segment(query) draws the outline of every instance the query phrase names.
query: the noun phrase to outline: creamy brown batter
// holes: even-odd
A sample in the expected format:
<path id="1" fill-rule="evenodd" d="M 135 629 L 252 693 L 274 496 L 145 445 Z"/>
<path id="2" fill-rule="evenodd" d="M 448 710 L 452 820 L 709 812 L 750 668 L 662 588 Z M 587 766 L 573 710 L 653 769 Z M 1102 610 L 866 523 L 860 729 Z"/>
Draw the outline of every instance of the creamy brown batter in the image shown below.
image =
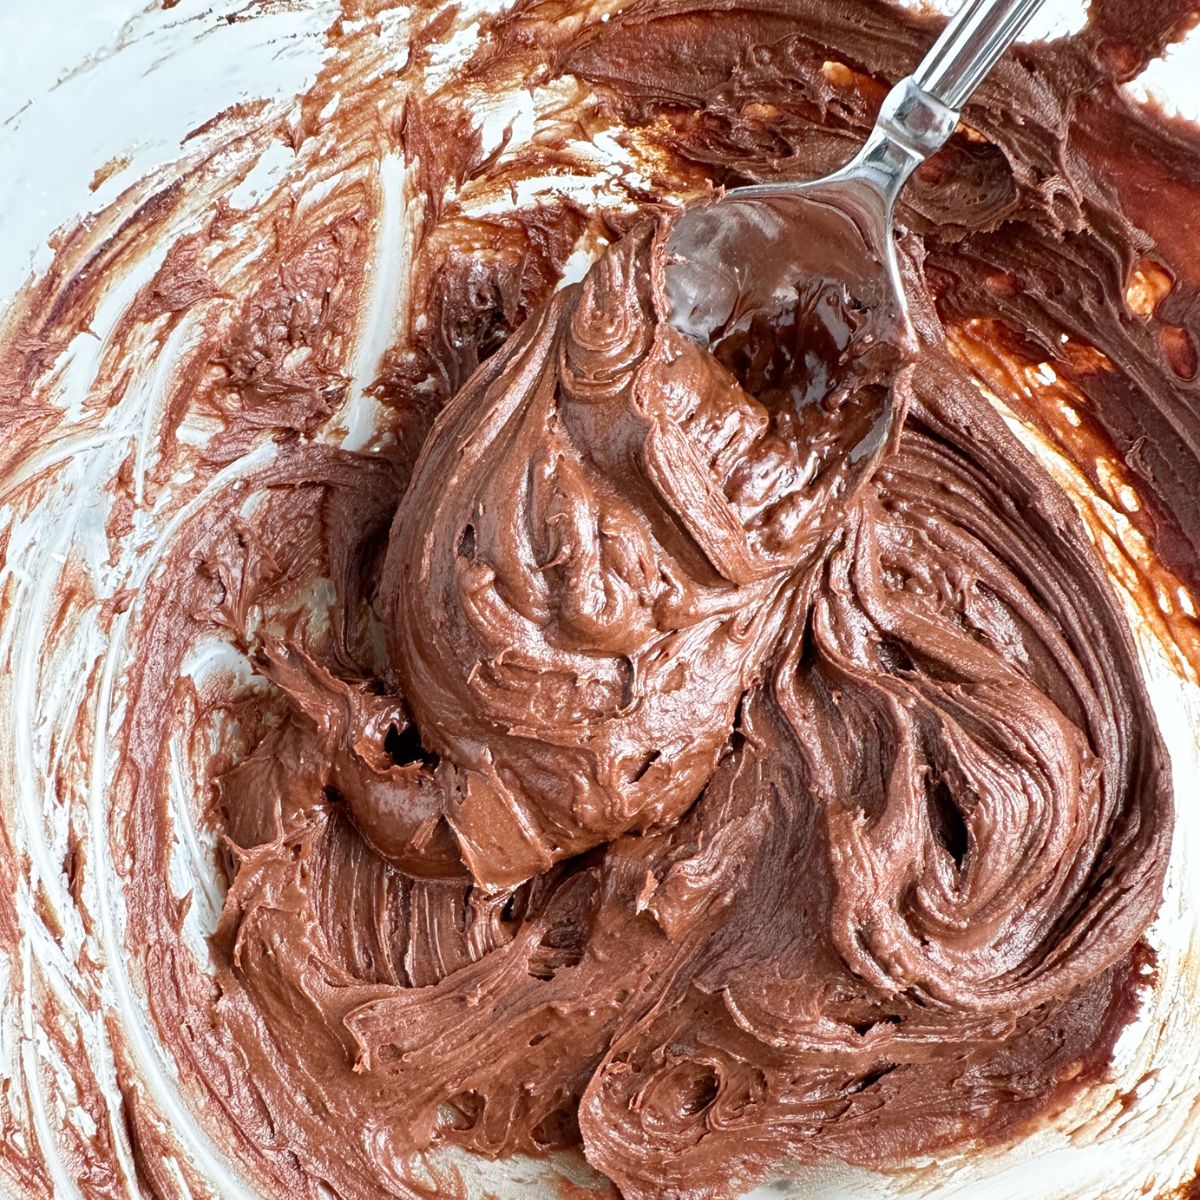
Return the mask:
<path id="1" fill-rule="evenodd" d="M 1122 5 L 1099 2 L 1079 36 L 1015 54 L 983 88 L 962 130 L 912 185 L 902 251 L 921 345 L 914 363 L 882 375 L 838 363 L 809 322 L 708 353 L 663 320 L 663 194 L 648 195 L 583 282 L 550 293 L 587 216 L 570 206 L 522 213 L 421 248 L 412 324 L 378 388 L 395 408 L 396 438 L 379 452 L 348 453 L 302 436 L 341 402 L 339 335 L 363 251 L 353 222 L 299 246 L 207 355 L 227 399 L 211 462 L 232 461 L 254 430 L 277 429 L 281 452 L 239 491 L 186 521 L 165 569 L 147 586 L 121 778 L 137 875 L 129 905 L 153 1020 L 234 1140 L 285 1195 L 451 1195 L 457 1184 L 416 1171 L 416 1152 L 452 1142 L 491 1157 L 578 1147 L 624 1198 L 732 1198 L 786 1160 L 885 1164 L 972 1139 L 1003 1140 L 1101 1074 L 1135 1007 L 1172 833 L 1168 765 L 1117 596 L 1080 516 L 978 386 L 1027 405 L 1003 373 L 1048 357 L 1089 402 L 1087 433 L 1122 454 L 1148 499 L 1135 518 L 1166 565 L 1198 580 L 1195 239 L 1138 182 L 1152 169 L 1194 204 L 1200 172 L 1194 136 L 1123 99 L 1117 85 L 1188 23 L 1185 4 L 1125 26 Z M 557 22 L 529 5 L 494 23 L 471 70 L 578 76 L 693 183 L 816 175 L 849 155 L 883 93 L 932 38 L 933 21 L 869 4 L 697 3 L 632 5 L 610 21 Z M 170 703 L 195 705 L 197 728 L 224 731 L 211 757 L 228 887 L 210 987 L 176 946 L 182 915 L 164 888 L 162 731 Z M 451 177 L 487 170 L 444 110 L 407 112 L 401 140 L 433 198 Z M 201 630 L 231 639 L 271 687 L 253 694 L 195 694 L 179 679 L 183 652 Z M 142 301 L 171 314 L 216 294 L 183 246 Z M 1150 263 L 1171 281 L 1162 304 L 1131 312 L 1125 285 Z M 168 1195 L 130 1101 L 146 1186 Z M 1073 450 L 1052 413 L 1027 412 Z"/>
<path id="2" fill-rule="evenodd" d="M 369 679 L 295 638 L 264 638 L 260 669 L 291 698 L 291 716 L 221 781 L 221 806 L 239 861 L 225 915 L 233 963 L 258 1019 L 237 1038 L 254 1063 L 292 1057 L 311 1081 L 350 1067 L 370 1085 L 337 1097 L 351 1123 L 379 1121 L 381 1102 L 405 1113 L 390 1134 L 402 1146 L 450 1137 L 491 1155 L 574 1144 L 627 1195 L 727 1196 L 782 1156 L 873 1160 L 1009 1130 L 1082 1071 L 1097 1070 L 1128 1012 L 1132 953 L 1158 902 L 1170 824 L 1164 760 L 1121 616 L 1077 518 L 932 336 L 912 383 L 912 412 L 873 472 L 854 454 L 880 415 L 879 384 L 850 385 L 799 404 L 785 387 L 756 400 L 712 356 L 661 320 L 654 227 L 633 231 L 577 286 L 564 290 L 473 376 L 435 422 L 393 519 L 377 587 L 391 668 Z M 343 596 L 364 590 L 358 574 L 337 580 Z M 909 379 L 901 372 L 895 402 L 903 417 Z M 318 1057 L 312 1026 L 331 1040 Z"/>

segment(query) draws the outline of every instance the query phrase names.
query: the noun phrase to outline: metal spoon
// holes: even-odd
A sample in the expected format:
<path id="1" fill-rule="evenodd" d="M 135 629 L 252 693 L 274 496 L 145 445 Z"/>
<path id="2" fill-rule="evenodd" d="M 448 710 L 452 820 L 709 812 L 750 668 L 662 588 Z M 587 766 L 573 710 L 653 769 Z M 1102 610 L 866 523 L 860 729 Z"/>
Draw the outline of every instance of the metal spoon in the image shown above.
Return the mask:
<path id="1" fill-rule="evenodd" d="M 869 343 L 888 341 L 903 354 L 911 354 L 915 342 L 894 246 L 894 207 L 900 190 L 918 164 L 938 149 L 955 129 L 961 107 L 1036 12 L 1044 0 L 966 0 L 914 73 L 895 85 L 884 100 L 877 122 L 859 153 L 841 170 L 813 182 L 757 185 L 733 189 L 715 201 L 697 204 L 681 213 L 668 236 L 665 289 L 672 325 L 703 343 L 714 346 L 731 333 L 790 309 L 812 279 L 839 282 L 856 308 L 870 315 Z"/>

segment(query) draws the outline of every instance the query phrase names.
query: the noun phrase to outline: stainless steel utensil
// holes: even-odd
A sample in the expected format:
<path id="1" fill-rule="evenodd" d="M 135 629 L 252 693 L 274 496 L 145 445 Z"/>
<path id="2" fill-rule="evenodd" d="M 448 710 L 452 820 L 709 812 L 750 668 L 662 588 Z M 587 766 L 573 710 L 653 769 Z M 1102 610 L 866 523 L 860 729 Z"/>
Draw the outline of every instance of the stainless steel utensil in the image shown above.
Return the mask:
<path id="1" fill-rule="evenodd" d="M 707 345 L 758 315 L 783 311 L 797 296 L 797 284 L 815 276 L 842 280 L 852 298 L 872 313 L 872 337 L 912 346 L 912 329 L 894 247 L 894 209 L 899 192 L 917 165 L 939 148 L 955 129 L 961 107 L 1040 7 L 1044 0 L 969 0 L 956 13 L 915 72 L 893 86 L 861 151 L 845 167 L 817 181 L 739 187 L 714 201 L 698 203 L 679 216 L 669 236 L 665 288 L 673 325 Z"/>

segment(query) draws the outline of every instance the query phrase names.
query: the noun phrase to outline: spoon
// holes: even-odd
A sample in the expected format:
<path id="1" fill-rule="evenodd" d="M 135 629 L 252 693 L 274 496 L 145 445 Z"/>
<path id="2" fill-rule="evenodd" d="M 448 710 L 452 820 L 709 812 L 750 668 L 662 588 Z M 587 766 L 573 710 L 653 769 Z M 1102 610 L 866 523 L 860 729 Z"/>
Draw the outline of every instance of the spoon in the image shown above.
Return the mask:
<path id="1" fill-rule="evenodd" d="M 894 363 L 913 356 L 916 344 L 894 245 L 894 209 L 899 192 L 915 168 L 945 142 L 956 127 L 961 107 L 1042 4 L 1043 0 L 967 0 L 952 18 L 914 73 L 897 83 L 886 96 L 875 125 L 859 153 L 843 168 L 817 181 L 738 187 L 717 199 L 690 206 L 677 218 L 668 237 L 664 281 L 669 316 L 674 327 L 718 351 L 734 337 L 744 340 L 754 329 L 761 340 L 765 326 L 802 305 L 811 309 L 814 294 L 837 288 L 841 298 L 819 332 L 837 353 L 837 365 L 891 347 Z M 870 449 L 878 448 L 891 421 L 888 411 L 872 430 Z M 842 320 L 848 307 L 859 318 Z"/>

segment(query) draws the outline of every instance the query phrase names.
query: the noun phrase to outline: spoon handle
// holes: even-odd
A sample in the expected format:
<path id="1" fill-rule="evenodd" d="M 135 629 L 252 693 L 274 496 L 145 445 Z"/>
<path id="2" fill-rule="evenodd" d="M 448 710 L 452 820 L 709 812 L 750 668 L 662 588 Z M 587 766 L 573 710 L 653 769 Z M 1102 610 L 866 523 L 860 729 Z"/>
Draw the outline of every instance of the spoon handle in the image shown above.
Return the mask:
<path id="1" fill-rule="evenodd" d="M 917 165 L 944 144 L 957 125 L 960 108 L 1041 6 L 1043 0 L 965 0 L 912 75 L 900 80 L 885 97 L 875 126 L 858 155 L 831 180 L 855 179 L 881 197 L 888 215 L 902 187 Z"/>
<path id="2" fill-rule="evenodd" d="M 1044 0 L 966 0 L 950 20 L 933 46 L 912 75 L 913 82 L 931 98 L 957 112 L 1040 7 Z"/>

